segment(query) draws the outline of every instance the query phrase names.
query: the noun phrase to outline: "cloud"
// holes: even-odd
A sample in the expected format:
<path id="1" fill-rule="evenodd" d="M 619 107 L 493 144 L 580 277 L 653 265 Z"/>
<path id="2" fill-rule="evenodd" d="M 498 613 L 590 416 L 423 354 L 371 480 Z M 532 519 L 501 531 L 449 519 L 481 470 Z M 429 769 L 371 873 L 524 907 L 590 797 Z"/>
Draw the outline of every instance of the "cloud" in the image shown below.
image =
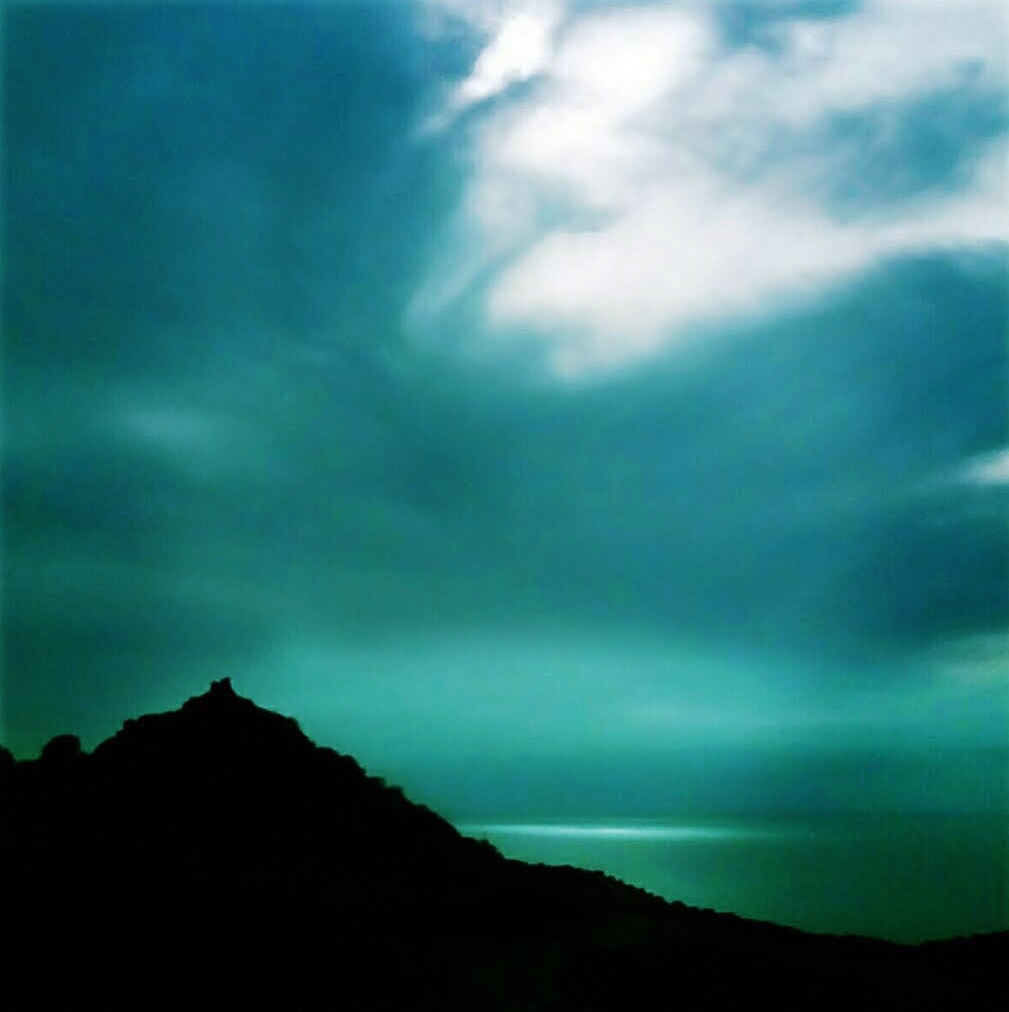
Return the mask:
<path id="1" fill-rule="evenodd" d="M 455 94 L 476 101 L 536 72 L 536 86 L 494 110 L 474 131 L 473 171 L 459 217 L 465 255 L 436 269 L 414 300 L 431 318 L 479 284 L 485 321 L 494 334 L 538 334 L 556 373 L 576 374 L 637 361 L 689 336 L 699 323 L 757 313 L 824 290 L 888 257 L 925 250 L 1001 242 L 1009 236 L 1005 216 L 1007 151 L 1004 135 L 968 149 L 954 137 L 951 179 L 892 197 L 883 178 L 870 198 L 847 204 L 832 197 L 843 181 L 858 175 L 866 143 L 879 149 L 889 177 L 899 174 L 908 155 L 893 138 L 908 107 L 946 93 L 1005 102 L 1004 19 L 997 4 L 876 1 L 840 18 L 776 20 L 762 45 L 728 46 L 709 7 L 669 4 L 614 8 L 569 16 L 552 49 L 545 43 L 525 62 L 505 59 L 504 28 L 495 35 Z M 883 111 L 881 122 L 854 150 L 835 134 L 839 118 L 871 117 Z"/>
<path id="2" fill-rule="evenodd" d="M 960 473 L 961 479 L 971 485 L 986 486 L 1009 485 L 1009 446 L 976 457 L 969 461 Z"/>
<path id="3" fill-rule="evenodd" d="M 556 21 L 556 11 L 551 5 L 539 10 L 517 9 L 506 17 L 492 41 L 480 55 L 470 76 L 461 83 L 457 92 L 457 102 L 463 107 L 492 97 L 512 83 L 529 79 L 545 67 L 550 56 L 550 37 Z"/>
<path id="4" fill-rule="evenodd" d="M 1009 711 L 1009 634 L 1009 629 L 991 633 L 961 638 L 946 645 L 945 649 L 936 651 L 931 663 L 942 684 L 964 684 L 976 686 L 991 686 L 1001 691 L 999 711 Z"/>
<path id="5" fill-rule="evenodd" d="M 1006 57 L 1007 21 L 1001 5 L 991 0 L 967 0 L 961 4 L 945 0 L 871 0 L 851 16 L 838 19 L 796 20 L 785 23 L 778 33 L 782 56 L 774 64 L 761 66 L 762 90 L 752 96 L 757 105 L 773 109 L 775 114 L 797 120 L 813 119 L 828 111 L 857 109 L 884 100 L 899 100 L 914 93 L 959 86 L 967 76 L 986 77 L 1000 84 Z"/>
<path id="6" fill-rule="evenodd" d="M 436 0 L 430 6 L 434 11 L 463 20 L 476 31 L 490 36 L 488 43 L 480 53 L 469 75 L 456 86 L 442 110 L 427 123 L 428 131 L 442 131 L 462 112 L 501 93 L 513 84 L 529 80 L 544 70 L 550 62 L 554 34 L 560 22 L 565 4 L 562 0 L 519 0 L 509 3 L 465 5 L 452 0 Z"/>
<path id="7" fill-rule="evenodd" d="M 428 35 L 441 36 L 449 34 L 453 25 L 459 23 L 485 36 L 491 36 L 500 23 L 502 12 L 507 7 L 507 0 L 421 0 L 419 8 L 422 28 Z"/>

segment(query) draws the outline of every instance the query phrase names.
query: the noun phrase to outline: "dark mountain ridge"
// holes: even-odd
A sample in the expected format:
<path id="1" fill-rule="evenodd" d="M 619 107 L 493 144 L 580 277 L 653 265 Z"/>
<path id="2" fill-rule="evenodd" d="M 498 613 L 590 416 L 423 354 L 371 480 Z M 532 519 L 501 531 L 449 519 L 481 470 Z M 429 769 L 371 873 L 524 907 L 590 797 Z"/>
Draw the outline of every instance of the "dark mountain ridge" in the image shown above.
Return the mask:
<path id="1" fill-rule="evenodd" d="M 0 763 L 0 891 L 9 942 L 1 948 L 8 1008 L 49 1007 L 57 998 L 98 999 L 103 1007 L 159 1005 L 169 993 L 197 1008 L 256 1002 L 292 1008 L 529 1009 L 632 1009 L 680 1003 L 720 1008 L 746 1001 L 812 1007 L 830 1000 L 925 1007 L 1000 1008 L 1006 994 L 1004 971 L 1009 932 L 909 947 L 870 939 L 817 935 L 668 902 L 594 871 L 529 865 L 504 858 L 489 844 L 464 837 L 442 818 L 361 769 L 353 758 L 310 742 L 295 722 L 237 695 L 226 678 L 176 711 L 139 717 L 87 754 L 72 735 L 52 739 L 38 760 Z"/>

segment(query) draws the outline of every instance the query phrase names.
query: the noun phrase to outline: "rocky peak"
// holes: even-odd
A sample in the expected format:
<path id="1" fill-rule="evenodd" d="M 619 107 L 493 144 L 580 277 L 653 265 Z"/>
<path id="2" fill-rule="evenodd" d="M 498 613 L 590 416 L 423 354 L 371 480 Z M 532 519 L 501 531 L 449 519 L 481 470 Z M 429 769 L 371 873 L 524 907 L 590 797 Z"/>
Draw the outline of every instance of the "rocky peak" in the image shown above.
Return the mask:
<path id="1" fill-rule="evenodd" d="M 236 693 L 228 677 L 212 682 L 207 692 L 185 701 L 179 710 L 127 720 L 120 731 L 95 749 L 95 756 L 101 758 L 130 754 L 137 759 L 183 761 L 190 756 L 203 762 L 214 755 L 246 760 L 256 757 L 267 758 L 311 751 L 314 747 L 294 719 L 257 706 L 252 700 Z"/>

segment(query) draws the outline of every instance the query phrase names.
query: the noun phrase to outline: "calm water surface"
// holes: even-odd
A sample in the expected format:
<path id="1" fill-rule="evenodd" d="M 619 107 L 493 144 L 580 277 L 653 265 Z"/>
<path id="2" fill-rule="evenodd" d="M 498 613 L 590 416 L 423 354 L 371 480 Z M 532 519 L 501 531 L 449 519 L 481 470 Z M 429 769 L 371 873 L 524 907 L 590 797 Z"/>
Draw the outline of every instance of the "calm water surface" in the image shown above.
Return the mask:
<path id="1" fill-rule="evenodd" d="M 897 813 L 814 817 L 607 820 L 519 822 L 503 821 L 459 824 L 460 831 L 488 840 L 506 855 L 528 861 L 572 865 L 600 870 L 664 897 L 814 931 L 859 933 L 909 942 L 1009 928 L 1009 825 L 1004 817 L 985 815 L 911 815 Z"/>

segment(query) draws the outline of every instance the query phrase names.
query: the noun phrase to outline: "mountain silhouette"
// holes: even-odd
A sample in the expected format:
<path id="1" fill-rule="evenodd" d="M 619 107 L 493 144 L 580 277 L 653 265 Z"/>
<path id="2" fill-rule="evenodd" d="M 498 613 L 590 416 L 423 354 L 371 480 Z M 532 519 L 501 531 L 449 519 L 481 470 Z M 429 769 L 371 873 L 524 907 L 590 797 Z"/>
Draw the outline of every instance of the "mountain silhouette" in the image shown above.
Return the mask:
<path id="1" fill-rule="evenodd" d="M 50 1008 L 68 999 L 107 1008 L 175 1005 L 189 1009 L 272 1006 L 287 1009 L 633 1010 L 660 1007 L 817 1007 L 829 1003 L 863 1007 L 996 1008 L 1004 998 L 1009 933 L 906 946 L 865 938 L 823 936 L 668 902 L 597 872 L 528 864 L 504 858 L 489 844 L 462 836 L 450 823 L 363 770 L 353 758 L 309 741 L 295 722 L 238 696 L 226 678 L 174 711 L 127 720 L 121 730 L 87 754 L 72 734 L 50 740 L 36 761 L 0 761 L 0 901 L 7 940 L 0 945 L 6 1009 Z"/>

